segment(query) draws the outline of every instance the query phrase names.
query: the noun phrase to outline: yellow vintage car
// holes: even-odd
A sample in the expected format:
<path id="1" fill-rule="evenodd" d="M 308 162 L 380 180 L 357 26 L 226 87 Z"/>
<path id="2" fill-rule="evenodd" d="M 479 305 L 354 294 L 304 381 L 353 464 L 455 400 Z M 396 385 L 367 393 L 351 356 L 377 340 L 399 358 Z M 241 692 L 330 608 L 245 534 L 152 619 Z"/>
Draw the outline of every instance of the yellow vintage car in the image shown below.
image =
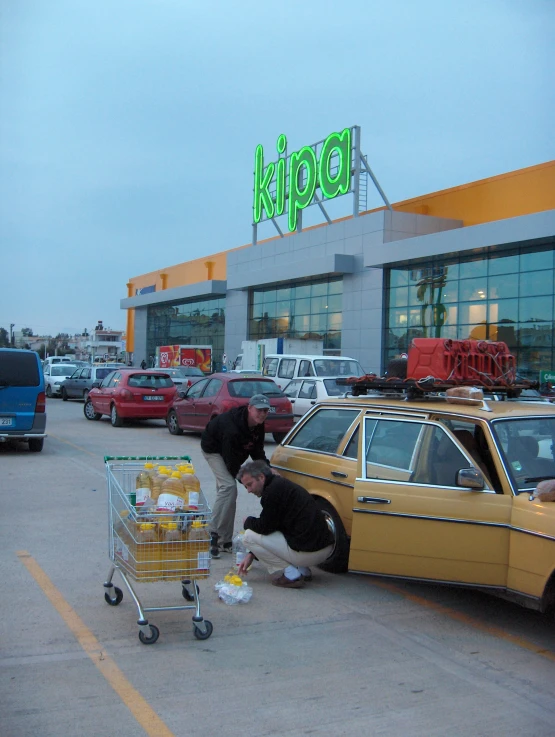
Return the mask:
<path id="1" fill-rule="evenodd" d="M 449 397 L 426 395 L 421 399 L 364 396 L 336 398 L 321 402 L 303 417 L 273 454 L 271 463 L 282 475 L 305 487 L 317 500 L 335 535 L 334 555 L 321 567 L 335 572 L 348 571 L 477 587 L 543 612 L 555 606 L 555 503 L 533 498 L 538 482 L 555 478 L 555 405 L 548 402 L 490 401 L 467 402 Z"/>

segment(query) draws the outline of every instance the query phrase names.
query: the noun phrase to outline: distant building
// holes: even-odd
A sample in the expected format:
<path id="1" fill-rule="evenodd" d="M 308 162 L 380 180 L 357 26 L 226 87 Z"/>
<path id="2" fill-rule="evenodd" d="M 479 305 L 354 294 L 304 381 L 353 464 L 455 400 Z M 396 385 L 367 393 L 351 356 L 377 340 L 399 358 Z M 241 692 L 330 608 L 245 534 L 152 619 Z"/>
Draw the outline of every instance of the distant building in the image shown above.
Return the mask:
<path id="1" fill-rule="evenodd" d="M 97 325 L 92 333 L 84 339 L 84 348 L 87 354 L 87 359 L 92 362 L 100 360 L 113 361 L 118 361 L 125 358 L 125 343 L 123 339 L 123 331 L 104 328 L 102 321 L 98 321 Z"/>

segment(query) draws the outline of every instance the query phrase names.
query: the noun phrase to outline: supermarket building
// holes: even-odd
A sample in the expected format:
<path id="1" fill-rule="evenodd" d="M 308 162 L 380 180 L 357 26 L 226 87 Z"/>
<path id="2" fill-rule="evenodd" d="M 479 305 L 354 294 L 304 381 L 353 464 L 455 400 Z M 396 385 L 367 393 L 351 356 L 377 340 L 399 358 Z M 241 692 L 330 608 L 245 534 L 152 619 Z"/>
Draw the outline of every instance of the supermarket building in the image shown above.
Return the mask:
<path id="1" fill-rule="evenodd" d="M 555 160 L 389 205 L 369 211 L 359 211 L 359 181 L 364 172 L 355 146 L 347 151 L 340 136 L 349 130 L 361 137 L 355 126 L 289 156 L 278 147 L 274 187 L 258 186 L 273 164 L 264 169 L 261 147 L 257 148 L 259 179 L 256 183 L 252 243 L 131 278 L 120 307 L 127 310 L 128 353 L 132 353 L 134 366 L 154 355 L 156 346 L 171 344 L 213 345 L 214 370 L 231 367 L 243 340 L 279 337 L 322 339 L 325 353 L 357 358 L 367 372 L 382 373 L 389 359 L 407 350 L 413 337 L 468 338 L 502 340 L 516 356 L 520 373 L 537 380 L 539 371 L 555 370 Z M 331 221 L 325 212 L 326 196 L 353 194 L 353 215 Z M 303 207 L 317 204 L 327 218 L 324 224 L 302 229 Z M 256 243 L 257 224 L 265 219 L 275 223 L 276 236 Z M 289 180 L 298 180 L 297 191 L 286 192 Z M 341 175 L 341 155 L 349 164 Z"/>

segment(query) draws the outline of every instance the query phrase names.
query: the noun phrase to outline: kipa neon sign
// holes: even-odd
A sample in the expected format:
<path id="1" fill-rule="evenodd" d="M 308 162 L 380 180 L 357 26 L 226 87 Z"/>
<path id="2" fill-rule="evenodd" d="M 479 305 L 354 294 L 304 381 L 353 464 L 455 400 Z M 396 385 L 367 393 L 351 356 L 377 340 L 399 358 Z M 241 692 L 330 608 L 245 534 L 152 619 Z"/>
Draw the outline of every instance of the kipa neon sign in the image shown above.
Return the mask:
<path id="1" fill-rule="evenodd" d="M 319 199 L 315 190 L 320 189 L 322 199 L 331 199 L 347 193 L 351 188 L 351 161 L 352 137 L 350 128 L 346 128 L 342 131 L 330 134 L 322 143 L 304 147 L 288 156 L 286 154 L 287 139 L 283 133 L 277 139 L 276 146 L 279 157 L 277 162 L 271 162 L 264 166 L 264 150 L 262 145 L 257 145 L 255 153 L 253 224 L 282 215 L 287 211 L 289 231 L 293 231 L 297 228 L 299 212 Z"/>

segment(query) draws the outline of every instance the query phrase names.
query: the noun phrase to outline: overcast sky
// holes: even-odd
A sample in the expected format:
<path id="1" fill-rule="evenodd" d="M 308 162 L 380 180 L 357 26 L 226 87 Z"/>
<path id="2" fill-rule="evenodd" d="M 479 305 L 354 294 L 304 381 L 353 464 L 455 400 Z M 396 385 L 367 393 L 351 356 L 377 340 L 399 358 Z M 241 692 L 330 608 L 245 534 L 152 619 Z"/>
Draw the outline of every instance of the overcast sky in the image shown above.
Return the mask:
<path id="1" fill-rule="evenodd" d="M 327 136 L 330 132 L 356 124 L 362 127 L 362 148 L 388 198 L 392 202 L 554 159 L 555 0 L 283 0 L 279 2 L 240 0 L 0 0 L 0 233 L 3 270 L 0 291 L 0 327 L 30 327 L 37 333 L 79 332 L 100 320 L 113 329 L 125 328 L 127 314 L 118 307 L 130 277 L 248 243 L 251 238 L 254 147 L 261 142 L 272 160 L 278 134 L 286 133 L 290 152 Z M 367 206 L 380 206 L 380 197 L 372 193 Z"/>

